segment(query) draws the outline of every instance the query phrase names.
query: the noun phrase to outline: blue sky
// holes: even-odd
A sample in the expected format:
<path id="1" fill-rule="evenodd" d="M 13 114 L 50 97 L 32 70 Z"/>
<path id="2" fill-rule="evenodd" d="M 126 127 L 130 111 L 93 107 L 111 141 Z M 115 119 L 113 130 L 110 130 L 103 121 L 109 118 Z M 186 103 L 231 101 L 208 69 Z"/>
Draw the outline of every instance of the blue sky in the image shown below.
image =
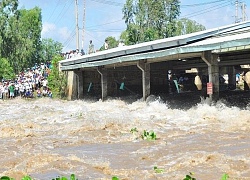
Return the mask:
<path id="1" fill-rule="evenodd" d="M 82 39 L 84 40 L 83 47 L 86 52 L 89 40 L 92 40 L 97 50 L 103 45 L 105 37 L 112 36 L 118 39 L 120 34 L 126 27 L 124 21 L 122 18 L 122 8 L 126 0 L 86 0 L 85 32 L 83 37 L 82 29 L 83 25 L 83 4 L 84 0 L 78 0 L 79 6 L 78 4 L 79 17 L 78 21 L 80 30 L 79 31 L 79 35 L 80 37 L 79 42 L 80 49 L 82 46 Z M 64 46 L 64 52 L 76 49 L 76 32 L 75 27 L 76 23 L 75 16 L 75 0 L 19 0 L 19 8 L 31 9 L 37 6 L 42 9 L 43 25 L 42 38 L 51 38 L 56 41 L 61 42 Z M 222 26 L 234 23 L 235 21 L 235 0 L 181 0 L 181 13 L 180 17 L 192 19 L 203 25 L 208 29 Z M 244 2 L 246 5 L 246 15 L 249 21 L 250 17 L 250 4 L 249 0 L 239 0 L 240 2 Z M 240 19 L 242 16 L 240 6 L 238 13 Z"/>

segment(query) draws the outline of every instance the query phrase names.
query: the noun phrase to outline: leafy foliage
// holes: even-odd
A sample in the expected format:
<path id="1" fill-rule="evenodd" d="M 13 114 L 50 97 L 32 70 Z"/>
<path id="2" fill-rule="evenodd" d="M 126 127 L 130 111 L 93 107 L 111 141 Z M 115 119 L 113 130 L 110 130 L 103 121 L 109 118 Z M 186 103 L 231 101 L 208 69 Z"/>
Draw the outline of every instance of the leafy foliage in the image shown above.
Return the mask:
<path id="1" fill-rule="evenodd" d="M 54 180 L 67 180 L 69 179 L 63 176 L 62 177 L 58 176 L 58 177 L 51 179 Z M 2 176 L 0 179 L 1 180 L 16 180 L 7 176 Z M 75 175 L 76 174 L 71 174 L 70 179 L 71 180 L 78 180 Z M 25 176 L 20 180 L 31 180 L 33 179 L 29 176 Z"/>
<path id="2" fill-rule="evenodd" d="M 113 175 L 112 180 L 119 180 L 119 178 L 115 176 L 114 177 Z"/>
<path id="3" fill-rule="evenodd" d="M 38 62 L 40 58 L 39 53 L 41 49 L 40 42 L 42 27 L 42 22 L 41 9 L 37 7 L 30 10 L 23 9 L 19 10 L 17 8 L 18 4 L 18 0 L 4 0 L 1 5 L 0 10 L 0 26 L 2 27 L 0 30 L 0 57 L 5 58 L 9 61 L 10 66 L 14 69 L 15 73 L 19 72 L 22 69 L 26 67 L 30 67 L 35 63 L 33 62 Z"/>
<path id="4" fill-rule="evenodd" d="M 66 74 L 62 73 L 64 72 L 59 71 L 59 61 L 63 59 L 62 58 L 60 55 L 57 55 L 53 58 L 52 63 L 52 68 L 51 72 L 48 77 L 48 81 L 49 87 L 52 91 L 54 97 L 58 97 L 61 98 L 65 97 L 65 91 L 67 83 Z"/>
<path id="5" fill-rule="evenodd" d="M 164 169 L 159 168 L 156 166 L 154 166 L 154 169 L 155 173 L 163 173 L 164 171 Z"/>
<path id="6" fill-rule="evenodd" d="M 225 173 L 224 175 L 223 173 L 221 180 L 228 180 L 229 179 L 229 175 Z"/>
<path id="7" fill-rule="evenodd" d="M 148 131 L 144 130 L 143 134 L 141 136 L 143 140 L 156 140 L 156 135 L 154 131 Z"/>
<path id="8" fill-rule="evenodd" d="M 108 45 L 109 48 L 107 49 L 111 49 L 114 48 L 118 46 L 119 41 L 117 41 L 115 37 L 110 36 L 105 39 L 107 40 L 109 47 Z M 103 45 L 100 49 L 100 51 L 105 50 L 104 47 L 104 43 Z"/>
<path id="9" fill-rule="evenodd" d="M 160 0 L 156 1 L 148 0 L 127 0 L 123 8 L 123 18 L 127 26 L 126 30 L 121 33 L 120 38 L 127 45 L 131 45 L 143 42 L 146 42 L 158 39 L 160 39 L 186 34 L 203 30 L 205 30 L 205 27 L 195 21 L 185 18 L 178 20 L 180 13 L 180 0 Z"/>
<path id="10" fill-rule="evenodd" d="M 130 132 L 133 133 L 137 133 L 138 131 L 136 127 L 135 128 L 131 128 Z"/>
<path id="11" fill-rule="evenodd" d="M 62 51 L 63 46 L 62 43 L 52 40 L 54 39 L 49 38 L 47 39 L 42 39 L 42 43 L 41 58 L 43 62 L 47 61 L 51 61 L 53 57 L 57 54 L 60 54 Z"/>
<path id="12" fill-rule="evenodd" d="M 180 13 L 180 0 L 157 0 L 159 1 L 145 0 L 138 1 L 136 0 L 127 0 L 123 8 L 123 18 L 127 26 L 126 32 L 127 32 L 125 37 L 123 32 L 121 38 L 121 39 L 125 41 L 125 44 L 135 44 L 143 42 L 175 36 L 176 26 L 176 22 L 178 17 Z"/>
<path id="13" fill-rule="evenodd" d="M 198 23 L 197 22 L 186 18 L 181 18 L 183 19 L 178 20 L 176 25 L 177 27 L 175 35 L 182 35 L 191 33 L 205 30 L 206 28 L 202 25 Z"/>
<path id="14" fill-rule="evenodd" d="M 10 65 L 9 61 L 5 58 L 0 58 L 0 79 L 13 79 L 15 76 L 14 70 L 13 69 Z"/>
<path id="15" fill-rule="evenodd" d="M 190 172 L 188 176 L 187 174 L 186 177 L 182 180 L 196 180 L 196 178 L 192 177 L 194 174 L 195 173 Z"/>

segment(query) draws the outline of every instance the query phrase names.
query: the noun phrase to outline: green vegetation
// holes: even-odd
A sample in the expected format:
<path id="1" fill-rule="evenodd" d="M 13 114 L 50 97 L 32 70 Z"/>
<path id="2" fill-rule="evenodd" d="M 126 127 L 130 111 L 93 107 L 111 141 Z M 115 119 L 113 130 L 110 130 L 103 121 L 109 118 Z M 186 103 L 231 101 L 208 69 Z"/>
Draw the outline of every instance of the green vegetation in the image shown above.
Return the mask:
<path id="1" fill-rule="evenodd" d="M 156 174 L 157 173 L 163 173 L 164 171 L 165 170 L 157 167 L 158 166 L 153 166 L 155 167 L 153 168 Z"/>
<path id="2" fill-rule="evenodd" d="M 127 0 L 123 8 L 123 18 L 127 26 L 126 30 L 121 33 L 120 39 L 124 41 L 126 45 L 131 45 L 139 43 L 144 42 L 171 37 L 178 35 L 182 35 L 203 30 L 206 28 L 195 21 L 187 19 L 188 18 L 178 19 L 180 12 L 180 0 L 160 0 L 156 1 L 148 0 L 139 1 L 135 0 Z"/>
<path id="3" fill-rule="evenodd" d="M 142 134 L 139 136 L 144 140 L 156 140 L 156 133 L 155 132 L 151 130 L 152 131 L 148 131 L 144 130 Z M 135 127 L 133 128 L 131 128 L 130 132 L 135 135 L 136 134 L 139 132 L 137 128 Z"/>
<path id="4" fill-rule="evenodd" d="M 181 18 L 183 19 L 178 20 L 176 24 L 176 30 L 175 35 L 182 35 L 191 33 L 205 30 L 206 28 L 202 25 L 198 23 L 197 22 L 186 18 Z"/>
<path id="5" fill-rule="evenodd" d="M 141 136 L 143 140 L 156 140 L 156 135 L 154 131 L 148 131 L 144 130 L 142 135 Z"/>
<path id="6" fill-rule="evenodd" d="M 117 47 L 119 43 L 118 39 L 117 41 L 115 37 L 110 36 L 105 39 L 108 41 L 108 46 L 109 44 L 108 48 L 109 47 L 108 49 L 111 49 Z M 103 43 L 103 46 L 98 50 L 102 51 L 105 50 L 104 45 Z"/>
<path id="7" fill-rule="evenodd" d="M 57 54 L 61 53 L 63 47 L 61 43 L 55 42 L 51 39 L 41 39 L 42 23 L 42 10 L 38 7 L 29 10 L 23 9 L 18 9 L 18 0 L 3 0 L 0 4 L 0 62 L 1 65 L 3 61 L 6 66 L 2 65 L 0 67 L 0 79 L 4 78 L 9 79 L 13 78 L 13 74 L 16 74 L 28 68 L 33 67 L 35 63 L 51 61 L 53 57 Z"/>
<path id="8" fill-rule="evenodd" d="M 3 0 L 0 7 L 0 26 L 2 27 L 0 30 L 0 58 L 6 58 L 13 69 L 15 74 L 17 73 L 26 67 L 31 67 L 35 62 L 39 62 L 41 58 L 40 54 L 41 46 L 41 42 L 42 20 L 41 9 L 37 7 L 29 10 L 21 9 L 17 9 L 18 5 L 18 0 Z"/>
<path id="9" fill-rule="evenodd" d="M 49 87 L 52 91 L 54 97 L 62 98 L 66 96 L 65 92 L 67 83 L 66 74 L 60 71 L 58 65 L 59 65 L 59 61 L 63 59 L 62 58 L 60 55 L 56 55 L 52 61 L 52 69 L 50 75 L 48 77 L 48 81 Z"/>
<path id="10" fill-rule="evenodd" d="M 119 178 L 115 176 L 114 177 L 113 175 L 112 180 L 119 180 Z"/>
<path id="11" fill-rule="evenodd" d="M 0 79 L 13 79 L 15 76 L 14 71 L 9 62 L 6 58 L 0 58 Z"/>
<path id="12" fill-rule="evenodd" d="M 229 175 L 225 173 L 222 175 L 222 176 L 221 180 L 228 180 L 229 179 Z"/>
<path id="13" fill-rule="evenodd" d="M 75 175 L 76 174 L 71 174 L 70 179 L 67 178 L 63 176 L 62 177 L 58 176 L 58 177 L 51 179 L 54 180 L 78 180 Z M 7 176 L 2 176 L 0 179 L 1 180 L 16 180 Z M 20 180 L 31 180 L 33 179 L 29 176 L 25 176 Z"/>
<path id="14" fill-rule="evenodd" d="M 190 172 L 188 176 L 187 174 L 186 177 L 182 180 L 196 180 L 196 178 L 192 177 L 194 174 L 195 173 Z"/>
<path id="15" fill-rule="evenodd" d="M 138 132 L 137 128 L 135 127 L 136 128 L 131 128 L 130 132 L 133 133 L 133 134 Z"/>
<path id="16" fill-rule="evenodd" d="M 54 180 L 78 180 L 75 175 L 76 174 L 71 174 L 70 179 L 67 178 L 63 176 L 62 177 L 58 176 L 58 177 L 51 179 Z M 195 174 L 191 172 L 182 180 L 195 180 L 197 179 L 193 177 L 191 177 Z M 157 167 L 158 166 L 153 166 L 155 167 L 153 168 L 156 174 L 157 173 L 163 173 L 164 171 L 165 170 Z M 16 180 L 12 178 L 7 176 L 2 176 L 0 179 L 1 180 Z M 229 175 L 225 173 L 224 175 L 223 173 L 221 180 L 227 180 L 229 179 Z M 29 176 L 25 176 L 20 180 L 31 180 L 33 179 Z M 120 179 L 116 176 L 114 176 L 113 175 L 112 180 L 118 180 Z"/>

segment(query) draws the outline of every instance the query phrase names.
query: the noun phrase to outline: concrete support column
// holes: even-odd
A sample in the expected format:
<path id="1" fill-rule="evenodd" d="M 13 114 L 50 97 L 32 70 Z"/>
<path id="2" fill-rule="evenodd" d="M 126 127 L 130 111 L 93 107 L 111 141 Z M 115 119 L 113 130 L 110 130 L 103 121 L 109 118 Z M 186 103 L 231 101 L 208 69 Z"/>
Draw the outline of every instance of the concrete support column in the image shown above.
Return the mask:
<path id="1" fill-rule="evenodd" d="M 228 84 L 231 90 L 237 89 L 236 88 L 236 72 L 234 66 L 230 66 L 232 67 L 228 67 Z"/>
<path id="2" fill-rule="evenodd" d="M 76 71 L 76 78 L 77 82 L 76 82 L 78 87 L 77 88 L 77 98 L 79 99 L 83 99 L 84 95 L 83 91 L 84 85 L 84 78 L 83 71 Z"/>
<path id="3" fill-rule="evenodd" d="M 107 78 L 107 69 L 106 69 L 102 67 L 98 67 L 97 71 L 98 71 L 101 76 L 101 81 L 102 97 L 102 101 L 106 100 L 108 92 L 107 94 L 107 91 L 108 87 Z"/>
<path id="4" fill-rule="evenodd" d="M 216 54 L 212 54 L 211 51 L 206 51 L 202 53 L 202 58 L 204 62 L 208 65 L 208 68 L 209 82 L 213 84 L 213 94 L 209 95 L 211 101 L 217 101 L 219 98 L 219 70 L 218 59 L 218 55 Z"/>
<path id="5" fill-rule="evenodd" d="M 150 64 L 143 60 L 144 61 L 139 61 L 137 64 L 137 66 L 140 70 L 141 68 L 142 73 L 142 77 L 143 93 L 143 100 L 146 101 L 146 99 L 150 94 Z"/>
<path id="6" fill-rule="evenodd" d="M 67 74 L 67 99 L 70 100 L 76 99 L 77 97 L 78 90 L 76 89 L 78 89 L 77 80 L 77 76 L 75 72 L 73 71 L 68 71 Z"/>

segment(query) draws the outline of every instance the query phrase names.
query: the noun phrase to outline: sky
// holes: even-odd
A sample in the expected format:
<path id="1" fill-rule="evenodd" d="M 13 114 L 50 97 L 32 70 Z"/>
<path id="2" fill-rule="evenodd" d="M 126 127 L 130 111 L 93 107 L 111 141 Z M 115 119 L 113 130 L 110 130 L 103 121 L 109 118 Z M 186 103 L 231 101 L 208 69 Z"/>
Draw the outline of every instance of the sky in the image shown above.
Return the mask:
<path id="1" fill-rule="evenodd" d="M 85 13 L 85 22 L 84 19 L 84 0 L 78 0 L 78 14 L 79 36 L 79 49 L 82 49 L 86 52 L 88 48 L 89 41 L 92 40 L 96 50 L 99 49 L 104 43 L 106 37 L 111 36 L 115 37 L 118 41 L 120 35 L 126 28 L 125 21 L 124 23 L 122 12 L 123 5 L 125 4 L 126 0 L 85 0 L 86 4 Z M 19 0 L 19 8 L 31 9 L 37 6 L 42 9 L 42 17 L 43 23 L 42 38 L 50 38 L 63 44 L 63 52 L 66 52 L 77 49 L 76 22 L 75 0 Z M 179 18 L 188 18 L 197 22 L 203 25 L 208 29 L 214 28 L 235 23 L 236 11 L 236 6 L 235 4 L 236 0 L 180 0 L 181 13 Z M 240 22 L 242 19 L 242 11 L 239 5 L 244 3 L 246 5 L 245 16 L 250 21 L 250 4 L 249 0 L 238 0 L 239 4 L 238 11 L 238 18 Z M 83 34 L 83 23 L 85 28 Z"/>

